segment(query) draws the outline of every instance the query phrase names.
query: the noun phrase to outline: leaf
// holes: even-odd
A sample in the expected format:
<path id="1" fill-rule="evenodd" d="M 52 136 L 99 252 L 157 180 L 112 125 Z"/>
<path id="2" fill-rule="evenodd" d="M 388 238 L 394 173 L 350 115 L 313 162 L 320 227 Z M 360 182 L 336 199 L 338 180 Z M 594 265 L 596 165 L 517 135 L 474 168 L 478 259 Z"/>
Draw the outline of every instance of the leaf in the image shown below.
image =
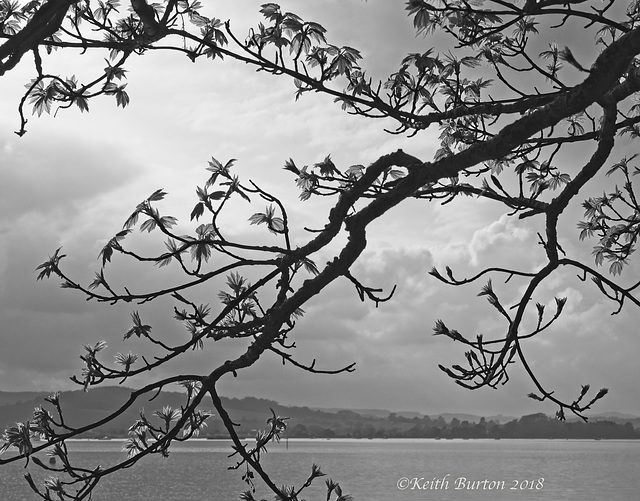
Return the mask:
<path id="1" fill-rule="evenodd" d="M 131 315 L 134 325 L 124 333 L 123 340 L 127 339 L 134 335 L 139 338 L 144 337 L 149 337 L 152 329 L 151 325 L 143 324 L 139 314 L 136 310 Z"/>
<path id="2" fill-rule="evenodd" d="M 194 220 L 195 219 L 196 221 L 203 215 L 204 211 L 204 205 L 202 202 L 198 202 L 192 211 L 190 215 L 190 220 Z"/>
<path id="3" fill-rule="evenodd" d="M 50 278 L 51 273 L 58 274 L 58 269 L 59 263 L 62 258 L 67 256 L 63 254 L 59 256 L 59 253 L 62 247 L 59 247 L 49 259 L 44 263 L 43 263 L 36 268 L 35 271 L 42 270 L 38 275 L 36 280 L 38 281 L 44 278 Z"/>
<path id="4" fill-rule="evenodd" d="M 285 231 L 285 226 L 284 221 L 282 218 L 278 217 L 273 217 L 269 223 L 269 230 L 274 233 L 279 234 L 286 232 Z"/>
<path id="5" fill-rule="evenodd" d="M 156 221 L 152 218 L 149 218 L 149 219 L 143 222 L 140 227 L 140 232 L 145 231 L 150 232 L 154 229 L 155 229 L 157 225 Z"/>
<path id="6" fill-rule="evenodd" d="M 161 189 L 157 189 L 152 195 L 147 198 L 148 201 L 159 201 L 163 199 L 168 194 Z"/>
<path id="7" fill-rule="evenodd" d="M 390 169 L 388 172 L 392 179 L 397 180 L 395 179 L 399 179 L 405 177 L 405 172 L 401 170 L 397 169 Z"/>
<path id="8" fill-rule="evenodd" d="M 233 193 L 237 193 L 244 199 L 248 202 L 251 202 L 250 198 L 246 195 L 241 187 L 240 182 L 237 176 L 233 176 L 230 182 L 221 183 L 224 185 L 228 185 L 229 189 L 227 193 L 227 196 Z"/>
<path id="9" fill-rule="evenodd" d="M 321 162 L 315 164 L 314 167 L 319 168 L 321 175 L 326 176 L 330 176 L 335 173 L 339 173 L 335 165 L 331 159 L 330 155 L 326 155 L 328 156 Z"/>
<path id="10" fill-rule="evenodd" d="M 177 218 L 176 218 L 172 216 L 162 216 L 160 219 L 158 224 L 163 228 L 168 229 L 172 228 L 176 223 L 177 225 Z"/>
<path id="11" fill-rule="evenodd" d="M 234 292 L 237 297 L 246 289 L 246 279 L 237 272 L 233 272 L 227 276 L 227 286 Z"/>
<path id="12" fill-rule="evenodd" d="M 102 340 L 93 345 L 93 346 L 86 344 L 83 345 L 84 348 L 89 354 L 94 355 L 98 352 L 103 350 L 103 349 L 107 348 L 107 344 L 106 341 Z"/>
<path id="13" fill-rule="evenodd" d="M 166 253 L 162 255 L 157 259 L 156 259 L 154 264 L 158 265 L 160 267 L 168 266 L 171 262 L 173 258 L 173 254 L 166 254 Z"/>
<path id="14" fill-rule="evenodd" d="M 603 250 L 605 249 L 600 246 L 595 246 L 591 254 L 595 256 L 595 259 L 596 265 L 600 266 L 603 264 L 605 251 Z"/>
<path id="15" fill-rule="evenodd" d="M 491 278 L 489 279 L 486 285 L 485 285 L 481 288 L 481 292 L 476 295 L 480 296 L 485 296 L 483 295 L 493 296 L 495 295 L 493 291 Z"/>
<path id="16" fill-rule="evenodd" d="M 121 80 L 126 78 L 125 72 L 127 71 L 123 68 L 118 66 L 111 66 L 108 60 L 106 60 L 108 66 L 104 70 L 105 74 L 107 77 L 107 81 L 109 82 L 114 79 Z"/>
<path id="17" fill-rule="evenodd" d="M 208 196 L 207 187 L 206 184 L 204 189 L 198 186 L 196 188 L 196 193 L 200 201 L 207 203 L 208 201 Z"/>
<path id="18" fill-rule="evenodd" d="M 284 165 L 283 169 L 292 172 L 297 175 L 300 174 L 300 171 L 296 166 L 293 160 L 290 157 L 285 163 L 285 167 Z"/>
<path id="19" fill-rule="evenodd" d="M 467 67 L 473 68 L 478 67 L 481 63 L 480 58 L 477 56 L 464 56 L 460 61 L 461 64 Z"/>
<path id="20" fill-rule="evenodd" d="M 558 54 L 559 59 L 569 63 L 578 69 L 582 71 L 587 71 L 575 58 L 572 52 L 569 48 L 565 46 Z"/>
<path id="21" fill-rule="evenodd" d="M 267 223 L 268 220 L 266 214 L 262 213 L 254 213 L 249 219 L 251 225 L 257 225 L 265 223 Z"/>
<path id="22" fill-rule="evenodd" d="M 307 257 L 306 257 L 301 260 L 302 264 L 307 272 L 315 276 L 319 275 L 319 271 L 316 265 L 312 260 Z"/>
<path id="23" fill-rule="evenodd" d="M 94 280 L 88 285 L 89 289 L 95 289 L 101 286 L 107 287 L 107 283 L 104 274 L 103 270 L 100 270 L 100 272 L 96 272 Z"/>
<path id="24" fill-rule="evenodd" d="M 355 64 L 356 60 L 361 59 L 360 51 L 346 46 L 339 49 L 338 53 L 331 63 L 331 67 L 338 75 L 349 74 Z"/>
<path id="25" fill-rule="evenodd" d="M 108 244 L 101 250 L 101 251 L 98 257 L 102 259 L 102 265 L 104 266 L 106 263 L 111 261 L 111 258 L 113 254 L 113 246 Z"/>
<path id="26" fill-rule="evenodd" d="M 438 26 L 437 17 L 429 11 L 432 7 L 422 0 L 409 0 L 407 3 L 406 10 L 408 10 L 410 15 L 414 15 L 413 22 L 414 27 L 419 34 L 427 35 L 434 32 Z"/>
<path id="27" fill-rule="evenodd" d="M 197 243 L 190 247 L 190 251 L 192 259 L 198 262 L 204 261 L 207 262 L 211 256 L 211 244 L 207 243 Z"/>
<path id="28" fill-rule="evenodd" d="M 556 316 L 558 316 L 562 311 L 567 301 L 567 297 L 564 297 L 560 298 L 554 298 L 556 303 Z"/>
<path id="29" fill-rule="evenodd" d="M 256 213 L 252 215 L 249 219 L 252 225 L 255 224 L 257 225 L 262 224 L 267 224 L 269 230 L 274 233 L 283 233 L 285 229 L 284 219 L 275 216 L 275 209 L 272 205 L 268 205 L 264 213 Z"/>
<path id="30" fill-rule="evenodd" d="M 128 84 L 118 85 L 112 82 L 107 82 L 103 87 L 103 92 L 108 95 L 114 95 L 118 106 L 125 107 L 129 104 L 129 97 L 125 90 L 124 90 Z"/>
<path id="31" fill-rule="evenodd" d="M 88 103 L 88 99 L 83 96 L 78 96 L 74 98 L 74 103 L 77 105 L 81 112 L 88 112 L 89 110 Z"/>
<path id="32" fill-rule="evenodd" d="M 226 192 L 224 191 L 215 191 L 208 195 L 208 199 L 211 200 L 219 200 L 224 198 L 226 194 Z"/>
<path id="33" fill-rule="evenodd" d="M 611 264 L 609 268 L 609 272 L 615 276 L 621 274 L 625 263 L 624 264 L 624 259 L 616 258 Z"/>
<path id="34" fill-rule="evenodd" d="M 538 312 L 538 323 L 541 323 L 544 315 L 545 305 L 544 305 L 540 303 L 536 303 L 536 307 Z"/>
<path id="35" fill-rule="evenodd" d="M 208 18 L 201 15 L 196 12 L 191 12 L 189 18 L 190 16 L 190 21 L 196 26 L 201 27 L 206 26 L 210 21 Z"/>
<path id="36" fill-rule="evenodd" d="M 28 455 L 31 453 L 33 447 L 31 442 L 30 421 L 19 422 L 14 426 L 7 427 L 4 432 L 3 438 L 6 442 L 0 450 L 2 452 L 12 446 L 18 448 L 20 453 Z"/>
<path id="37" fill-rule="evenodd" d="M 356 180 L 361 178 L 365 169 L 364 165 L 358 164 L 357 165 L 353 165 L 348 168 L 346 172 L 346 173 L 348 177 Z"/>
<path id="38" fill-rule="evenodd" d="M 122 107 L 124 108 L 129 104 L 130 100 L 129 96 L 128 95 L 124 90 L 126 86 L 126 84 L 122 85 L 115 94 L 116 98 L 117 105 Z"/>
<path id="39" fill-rule="evenodd" d="M 209 224 L 203 224 L 199 225 L 196 229 L 196 232 L 198 236 L 201 240 L 207 239 L 211 237 L 215 234 L 215 230 L 212 224 L 208 223 Z"/>
<path id="40" fill-rule="evenodd" d="M 137 361 L 138 357 L 139 356 L 130 352 L 126 355 L 119 353 L 115 356 L 116 363 L 125 367 L 125 371 L 128 371 L 131 366 Z"/>
<path id="41" fill-rule="evenodd" d="M 433 329 L 434 333 L 433 335 L 448 335 L 448 329 L 445 325 L 443 321 L 441 319 L 437 319 L 435 325 Z"/>
<path id="42" fill-rule="evenodd" d="M 179 419 L 181 415 L 181 411 L 178 409 L 173 409 L 169 406 L 164 406 L 162 411 L 155 411 L 153 415 L 165 421 L 167 425 L 172 421 L 175 421 Z"/>
<path id="43" fill-rule="evenodd" d="M 43 112 L 50 114 L 52 102 L 56 98 L 58 94 L 56 86 L 52 83 L 45 87 L 43 81 L 39 81 L 30 93 L 30 101 L 34 106 L 32 114 L 36 114 L 40 117 Z"/>
<path id="44" fill-rule="evenodd" d="M 125 222 L 123 226 L 123 228 L 129 230 L 134 226 L 136 225 L 141 211 L 141 207 L 139 205 L 136 209 L 129 217 Z"/>
<path id="45" fill-rule="evenodd" d="M 262 13 L 265 18 L 271 21 L 278 21 L 281 16 L 280 7 L 277 3 L 266 3 L 261 6 L 260 13 Z"/>

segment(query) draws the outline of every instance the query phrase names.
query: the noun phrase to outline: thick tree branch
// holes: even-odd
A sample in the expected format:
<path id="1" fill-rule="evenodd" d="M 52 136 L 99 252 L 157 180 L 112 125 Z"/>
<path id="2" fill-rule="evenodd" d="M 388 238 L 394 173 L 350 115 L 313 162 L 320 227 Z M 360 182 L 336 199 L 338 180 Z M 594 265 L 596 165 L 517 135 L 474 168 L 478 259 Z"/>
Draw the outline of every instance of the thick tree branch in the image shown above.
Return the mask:
<path id="1" fill-rule="evenodd" d="M 0 77 L 8 71 L 14 68 L 19 62 L 25 53 L 36 49 L 39 45 L 44 43 L 47 38 L 52 36 L 60 27 L 68 11 L 79 0 L 49 0 L 39 8 L 23 29 L 3 43 L 0 47 Z"/>

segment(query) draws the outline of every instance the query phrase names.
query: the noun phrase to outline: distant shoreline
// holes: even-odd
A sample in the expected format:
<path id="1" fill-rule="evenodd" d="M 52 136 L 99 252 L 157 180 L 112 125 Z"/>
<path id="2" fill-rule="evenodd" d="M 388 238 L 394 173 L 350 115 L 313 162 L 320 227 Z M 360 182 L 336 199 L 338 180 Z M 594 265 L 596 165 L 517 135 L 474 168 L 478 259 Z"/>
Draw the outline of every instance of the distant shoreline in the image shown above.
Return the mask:
<path id="1" fill-rule="evenodd" d="M 241 399 L 221 397 L 225 408 L 234 421 L 240 425 L 237 431 L 241 437 L 253 437 L 258 430 L 264 429 L 271 410 L 279 416 L 288 417 L 285 437 L 292 439 L 496 439 L 636 439 L 640 438 L 640 418 L 614 413 L 610 416 L 590 415 L 587 423 L 578 418 L 562 421 L 543 413 L 530 414 L 519 418 L 504 416 L 479 417 L 471 414 L 444 414 L 437 416 L 428 416 L 415 413 L 400 413 L 371 409 L 361 410 L 362 414 L 352 410 L 323 410 L 306 407 L 288 407 L 267 399 L 247 397 Z M 79 428 L 99 421 L 128 400 L 132 389 L 122 387 L 94 388 L 86 393 L 80 390 L 60 393 L 59 400 L 68 426 Z M 49 394 L 25 394 L 0 392 L 0 430 L 32 419 L 34 409 L 41 406 L 55 412 L 44 398 Z M 107 425 L 96 428 L 77 438 L 84 439 L 124 438 L 132 424 L 139 419 L 140 407 L 131 407 Z M 178 409 L 184 404 L 184 394 L 177 392 L 162 392 L 145 406 L 145 414 L 154 421 L 154 411 L 165 408 Z M 227 430 L 219 417 L 213 413 L 198 438 L 228 440 Z M 61 435 L 65 430 L 57 430 Z"/>

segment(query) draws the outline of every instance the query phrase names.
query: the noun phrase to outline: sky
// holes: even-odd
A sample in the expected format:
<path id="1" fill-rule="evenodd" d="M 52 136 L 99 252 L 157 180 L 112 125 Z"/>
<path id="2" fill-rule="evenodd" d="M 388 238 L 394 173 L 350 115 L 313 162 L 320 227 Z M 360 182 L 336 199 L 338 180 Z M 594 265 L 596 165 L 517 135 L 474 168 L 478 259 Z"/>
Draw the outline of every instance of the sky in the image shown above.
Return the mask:
<path id="1" fill-rule="evenodd" d="M 330 155 L 339 168 L 368 163 L 399 148 L 428 161 L 438 148 L 438 130 L 428 130 L 412 138 L 385 133 L 391 123 L 348 116 L 329 97 L 309 93 L 296 102 L 294 84 L 286 78 L 266 75 L 235 61 L 191 63 L 182 56 L 150 53 L 127 64 L 130 106 L 123 110 L 107 97 L 90 102 L 90 113 L 61 109 L 55 116 L 29 117 L 28 132 L 22 139 L 12 132 L 20 126 L 17 105 L 33 70 L 29 56 L 0 82 L 0 391 L 78 389 L 68 378 L 81 371 L 82 344 L 106 340 L 106 358 L 121 352 L 147 353 L 148 346 L 137 340 L 121 341 L 134 309 L 166 339 L 184 339 L 184 329 L 172 319 L 172 304 L 166 301 L 144 307 L 97 304 L 60 287 L 55 280 L 36 282 L 35 268 L 62 245 L 65 255 L 63 269 L 86 285 L 99 268 L 98 254 L 139 202 L 160 187 L 169 193 L 160 212 L 178 217 L 182 229 L 194 231 L 188 217 L 196 201 L 195 189 L 207 180 L 207 160 L 236 158 L 235 173 L 280 197 L 286 203 L 292 227 L 322 227 L 329 207 L 319 201 L 300 202 L 293 176 L 281 168 L 289 157 L 299 165 L 312 165 Z M 476 297 L 483 282 L 463 288 L 448 287 L 427 275 L 432 266 L 451 266 L 458 276 L 470 275 L 495 264 L 534 269 L 545 259 L 536 237 L 541 221 L 509 218 L 497 204 L 473 198 L 443 206 L 408 201 L 371 227 L 368 249 L 352 270 L 363 283 L 388 290 L 397 284 L 395 299 L 378 307 L 361 301 L 347 280 L 338 281 L 309 303 L 294 333 L 298 360 L 309 363 L 316 358 L 318 368 L 335 369 L 356 361 L 356 372 L 331 376 L 307 374 L 268 355 L 236 378 L 221 382 L 221 393 L 231 397 L 256 396 L 285 404 L 318 407 L 373 408 L 426 413 L 463 412 L 481 415 L 551 413 L 557 409 L 525 397 L 535 389 L 519 366 L 512 367 L 510 383 L 497 389 L 462 390 L 438 369 L 438 365 L 464 364 L 464 349 L 446 338 L 431 336 L 436 319 L 470 336 L 501 331 L 504 326 L 483 298 Z M 564 313 L 552 330 L 524 343 L 529 362 L 545 384 L 569 401 L 576 397 L 582 384 L 610 388 L 610 393 L 594 412 L 615 411 L 640 415 L 637 385 L 640 311 L 630 307 L 611 317 L 616 307 L 572 274 L 560 272 L 544 283 L 535 300 L 551 305 L 554 296 L 569 298 Z M 332 43 L 360 48 L 368 73 L 381 78 L 393 72 L 404 55 L 428 49 L 434 42 L 415 35 L 402 1 L 282 2 L 282 7 L 323 24 Z M 243 351 L 244 345 L 228 341 L 186 355 L 182 361 L 157 374 L 205 372 Z M 260 20 L 258 1 L 216 2 L 209 15 L 227 20 L 240 35 Z M 48 71 L 91 75 L 105 66 L 102 54 L 80 56 L 62 51 L 43 62 Z M 142 288 L 169 283 L 178 275 L 151 267 L 133 267 L 116 259 L 109 272 Z M 578 203 L 562 216 L 563 246 L 569 255 L 592 263 L 590 242 L 579 243 L 575 224 L 581 213 Z M 226 228 L 239 238 L 275 243 L 275 238 L 245 222 L 265 205 L 259 200 L 254 207 L 241 207 Z M 494 280 L 496 292 L 507 301 L 519 288 Z M 302 245 L 308 236 L 298 230 L 293 245 Z M 632 262 L 627 271 L 628 277 L 638 276 L 638 265 Z M 126 383 L 133 386 L 151 381 L 147 376 Z M 162 242 L 142 236 L 139 245 Z M 203 295 L 216 296 L 216 284 Z"/>

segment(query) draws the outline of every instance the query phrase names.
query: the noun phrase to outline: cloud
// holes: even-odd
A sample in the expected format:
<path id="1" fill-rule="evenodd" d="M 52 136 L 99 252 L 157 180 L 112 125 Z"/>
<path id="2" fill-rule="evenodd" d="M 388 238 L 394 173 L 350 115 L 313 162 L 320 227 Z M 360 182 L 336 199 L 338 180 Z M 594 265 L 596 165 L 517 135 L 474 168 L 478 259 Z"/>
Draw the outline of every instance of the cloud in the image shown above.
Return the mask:
<path id="1" fill-rule="evenodd" d="M 136 181 L 138 173 L 127 158 L 116 149 L 109 149 L 109 143 L 77 142 L 54 134 L 46 139 L 35 134 L 32 139 L 21 140 L 4 138 L 0 151 L 3 181 L 0 185 L 0 234 L 2 232 L 0 270 L 4 295 L 10 294 L 4 301 L 24 300 L 23 293 L 34 278 L 33 270 L 61 245 L 74 251 L 74 258 L 95 259 L 97 252 L 92 239 L 105 237 L 104 231 L 114 219 L 113 205 L 119 191 Z"/>
<path id="2" fill-rule="evenodd" d="M 477 266 L 481 262 L 487 262 L 489 258 L 499 253 L 501 262 L 503 267 L 509 267 L 510 263 L 519 264 L 522 262 L 522 256 L 516 251 L 525 246 L 522 245 L 527 239 L 529 247 L 533 245 L 531 238 L 531 233 L 527 228 L 520 224 L 515 223 L 513 218 L 503 214 L 500 219 L 483 228 L 478 230 L 474 233 L 469 246 L 471 261 L 472 266 Z M 504 260 L 505 257 L 510 259 Z"/>
<path id="3" fill-rule="evenodd" d="M 120 194 L 138 179 L 139 172 L 125 154 L 113 147 L 110 141 L 96 142 L 88 138 L 82 141 L 54 133 L 43 135 L 36 132 L 21 139 L 4 137 L 0 142 L 0 163 L 2 170 L 0 189 L 0 339 L 0 368 L 7 376 L 2 379 L 7 388 L 33 388 L 41 382 L 47 388 L 64 380 L 77 366 L 77 353 L 73 352 L 90 339 L 89 332 L 97 333 L 96 321 L 102 318 L 107 326 L 111 323 L 110 316 L 101 315 L 97 306 L 76 295 L 60 290 L 58 280 L 36 282 L 35 268 L 62 245 L 68 255 L 62 265 L 73 276 L 86 278 L 96 268 L 97 242 L 114 222 L 113 204 Z"/>
<path id="4" fill-rule="evenodd" d="M 180 219 L 180 231 L 189 232 L 197 225 L 187 220 L 195 201 L 194 188 L 205 183 L 207 160 L 239 158 L 234 170 L 243 180 L 250 178 L 286 203 L 295 247 L 314 237 L 301 227 L 322 228 L 333 200 L 321 199 L 300 203 L 293 176 L 281 168 L 289 156 L 299 165 L 312 165 L 330 154 L 340 170 L 358 162 L 366 165 L 399 148 L 428 161 L 437 147 L 437 130 L 424 131 L 412 139 L 383 132 L 395 124 L 346 115 L 328 96 L 309 94 L 294 102 L 295 86 L 289 81 L 229 60 L 188 62 L 184 56 L 163 56 L 150 52 L 128 64 L 130 108 L 117 110 L 112 98 L 92 102 L 90 114 L 64 109 L 57 116 L 31 120 L 28 134 L 21 139 L 2 136 L 0 143 L 0 369 L 4 389 L 59 389 L 69 375 L 78 372 L 82 344 L 107 339 L 106 360 L 120 352 L 148 353 L 149 345 L 141 340 L 121 341 L 132 311 L 137 308 L 162 339 L 176 345 L 188 335 L 172 318 L 172 302 L 165 300 L 146 305 L 112 306 L 85 301 L 80 295 L 58 289 L 56 281 L 35 283 L 34 268 L 61 244 L 68 256 L 62 264 L 85 284 L 92 280 L 100 248 L 121 226 L 136 204 L 156 189 L 163 188 L 170 194 L 159 209 Z M 464 363 L 464 346 L 431 334 L 437 318 L 466 335 L 504 335 L 507 323 L 478 293 L 488 276 L 464 287 L 447 286 L 428 275 L 429 268 L 451 266 L 457 278 L 470 277 L 489 265 L 535 270 L 545 258 L 535 233 L 544 229 L 542 220 L 507 217 L 499 204 L 474 198 L 461 198 L 446 206 L 411 200 L 392 210 L 368 229 L 368 250 L 350 271 L 363 285 L 382 289 L 383 296 L 398 286 L 393 298 L 377 307 L 370 301 L 361 302 L 353 285 L 343 277 L 303 307 L 307 311 L 290 336 L 298 361 L 333 370 L 356 361 L 356 373 L 325 377 L 304 373 L 272 354 L 220 385 L 228 394 L 262 396 L 297 405 L 389 408 L 393 410 L 496 412 L 539 412 L 541 408 L 523 397 L 534 388 L 521 367 L 512 368 L 510 384 L 499 391 L 468 392 L 456 386 L 436 365 Z M 636 374 L 638 343 L 631 312 L 610 318 L 611 306 L 591 284 L 579 283 L 573 270 L 556 272 L 536 293 L 535 299 L 553 310 L 555 297 L 568 297 L 567 308 L 553 328 L 523 343 L 532 366 L 569 396 L 586 381 L 618 388 L 609 401 L 614 408 L 633 409 L 628 397 L 637 393 L 629 374 Z M 415 38 L 410 17 L 394 2 L 371 0 L 367 2 L 296 3 L 285 7 L 326 25 L 331 43 L 362 47 L 369 76 L 382 78 L 396 70 L 404 54 L 425 51 L 423 38 Z M 108 269 L 109 276 L 140 291 L 175 283 L 185 278 L 173 270 L 132 266 L 118 258 Z M 204 372 L 245 351 L 248 340 L 213 343 L 203 352 L 189 352 L 182 363 L 170 364 L 159 376 L 175 371 Z M 265 204 L 256 196 L 256 205 L 233 204 L 222 229 L 230 235 L 248 243 L 277 241 L 261 227 L 248 227 L 247 218 Z M 226 2 L 215 7 L 215 16 L 233 19 L 232 26 L 241 37 L 260 19 L 258 2 Z M 17 128 L 15 107 L 29 74 L 12 72 L 2 78 L 8 89 L 0 106 L 0 125 L 5 132 Z M 561 243 L 569 255 L 589 258 L 590 243 L 578 245 L 574 223 L 577 209 L 562 217 L 562 229 L 572 236 Z M 74 59 L 60 52 L 44 64 L 86 72 L 103 66 L 103 57 Z M 493 275 L 494 289 L 509 307 L 516 301 L 527 281 Z M 215 296 L 222 283 L 218 280 L 193 295 L 219 309 Z M 136 248 L 147 251 L 162 240 L 154 235 L 130 236 Z M 337 246 L 312 257 L 321 268 Z M 524 327 L 535 325 L 534 304 Z M 635 277 L 639 270 L 631 265 L 628 276 Z"/>
<path id="5" fill-rule="evenodd" d="M 108 144 L 95 144 L 80 143 L 53 135 L 51 137 L 22 140 L 11 138 L 0 139 L 0 163 L 4 182 L 0 186 L 0 223 L 4 225 L 19 225 L 22 218 L 30 216 L 49 217 L 59 223 L 64 222 L 84 204 L 118 187 L 128 183 L 135 177 L 135 170 L 129 166 L 116 149 L 109 148 Z"/>

